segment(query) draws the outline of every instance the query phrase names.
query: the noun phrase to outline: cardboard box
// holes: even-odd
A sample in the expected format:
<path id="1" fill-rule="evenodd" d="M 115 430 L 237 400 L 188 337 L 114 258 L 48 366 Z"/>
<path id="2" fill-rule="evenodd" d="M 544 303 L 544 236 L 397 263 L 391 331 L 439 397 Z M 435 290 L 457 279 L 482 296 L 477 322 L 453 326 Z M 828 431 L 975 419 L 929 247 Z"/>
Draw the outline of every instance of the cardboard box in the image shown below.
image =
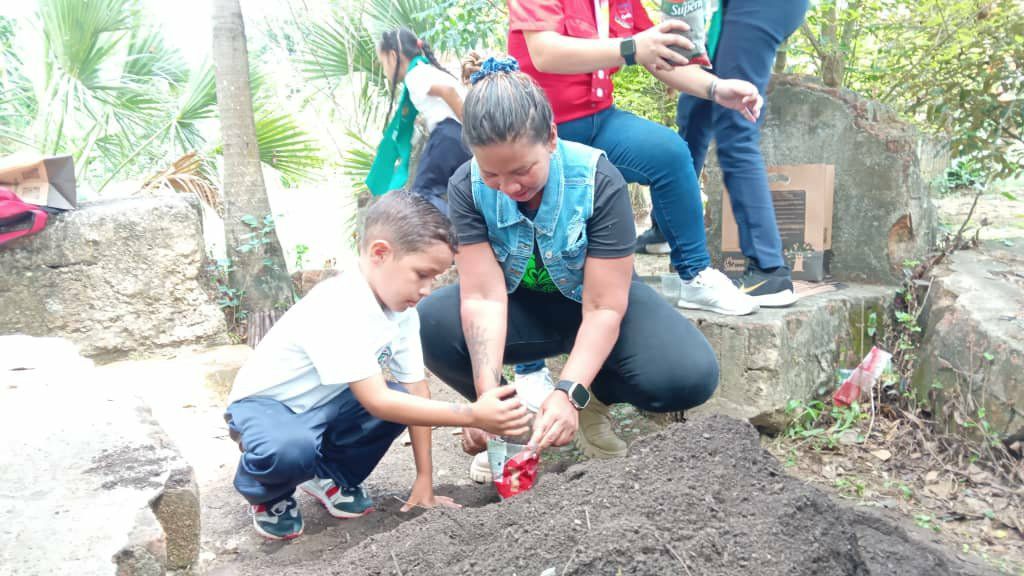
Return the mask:
<path id="1" fill-rule="evenodd" d="M 832 240 L 832 225 L 834 198 L 834 165 L 818 164 L 776 166 L 767 168 L 769 183 L 786 261 L 792 270 L 793 278 L 798 280 L 823 281 L 828 272 L 828 258 Z M 728 192 L 723 187 L 722 210 L 722 251 L 724 272 L 731 277 L 740 277 L 746 269 L 746 260 L 740 248 L 739 235 Z"/>
<path id="2" fill-rule="evenodd" d="M 69 155 L 49 158 L 7 158 L 0 161 L 0 185 L 9 188 L 24 202 L 61 210 L 68 210 L 77 208 L 77 192 L 73 160 Z"/>

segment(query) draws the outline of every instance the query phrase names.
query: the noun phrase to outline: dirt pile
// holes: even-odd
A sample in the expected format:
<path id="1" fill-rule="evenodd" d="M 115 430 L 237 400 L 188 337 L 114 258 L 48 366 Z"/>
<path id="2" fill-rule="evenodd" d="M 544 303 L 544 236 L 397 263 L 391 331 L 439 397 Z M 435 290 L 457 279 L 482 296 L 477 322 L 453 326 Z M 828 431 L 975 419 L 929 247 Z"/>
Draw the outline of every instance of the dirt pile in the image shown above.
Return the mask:
<path id="1" fill-rule="evenodd" d="M 634 444 L 627 458 L 614 461 L 589 461 L 543 478 L 533 491 L 498 504 L 457 511 L 433 511 L 359 544 L 330 562 L 335 574 L 358 575 L 493 574 L 525 576 L 623 574 L 739 575 L 744 574 L 774 575 L 987 574 L 986 570 L 960 562 L 881 515 L 843 508 L 817 489 L 785 475 L 779 462 L 760 447 L 756 431 L 747 423 L 721 416 L 676 425 Z M 313 561 L 322 570 L 325 558 Z"/>

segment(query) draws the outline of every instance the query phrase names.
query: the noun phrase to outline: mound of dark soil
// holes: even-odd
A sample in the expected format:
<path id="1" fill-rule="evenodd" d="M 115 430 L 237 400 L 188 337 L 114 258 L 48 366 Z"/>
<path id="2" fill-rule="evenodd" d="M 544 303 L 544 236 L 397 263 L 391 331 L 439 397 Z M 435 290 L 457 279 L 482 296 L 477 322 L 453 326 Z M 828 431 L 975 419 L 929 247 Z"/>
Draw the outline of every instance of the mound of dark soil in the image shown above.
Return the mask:
<path id="1" fill-rule="evenodd" d="M 931 576 L 988 573 L 983 569 L 960 562 L 887 517 L 842 507 L 817 489 L 785 475 L 779 462 L 760 447 L 756 431 L 747 423 L 724 417 L 712 417 L 675 425 L 633 445 L 627 458 L 611 461 L 589 461 L 569 468 L 565 473 L 545 476 L 533 491 L 504 502 L 475 509 L 432 511 L 387 533 L 370 538 L 337 558 L 335 575 L 421 575 L 476 574 L 528 576 L 573 575 L 780 575 L 795 576 L 927 574 Z"/>

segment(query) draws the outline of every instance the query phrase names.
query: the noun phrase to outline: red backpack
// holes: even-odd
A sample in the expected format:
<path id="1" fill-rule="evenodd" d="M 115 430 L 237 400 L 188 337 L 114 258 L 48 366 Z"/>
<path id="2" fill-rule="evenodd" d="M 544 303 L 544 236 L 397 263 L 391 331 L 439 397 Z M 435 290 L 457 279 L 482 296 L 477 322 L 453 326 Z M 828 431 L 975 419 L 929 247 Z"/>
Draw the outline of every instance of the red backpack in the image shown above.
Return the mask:
<path id="1" fill-rule="evenodd" d="M 10 240 L 23 236 L 36 233 L 43 229 L 47 221 L 47 212 L 41 207 L 21 201 L 13 192 L 5 188 L 0 188 L 0 246 Z"/>

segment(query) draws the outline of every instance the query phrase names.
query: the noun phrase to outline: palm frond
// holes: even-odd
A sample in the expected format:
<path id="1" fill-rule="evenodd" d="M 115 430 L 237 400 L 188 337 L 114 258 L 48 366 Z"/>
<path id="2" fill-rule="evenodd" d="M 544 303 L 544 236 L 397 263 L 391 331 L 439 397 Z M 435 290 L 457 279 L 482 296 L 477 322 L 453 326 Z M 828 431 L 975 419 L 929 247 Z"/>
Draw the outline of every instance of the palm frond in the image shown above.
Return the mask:
<path id="1" fill-rule="evenodd" d="M 420 31 L 430 29 L 432 23 L 426 19 L 426 14 L 436 3 L 432 0 L 366 0 L 363 4 L 365 8 L 367 19 L 367 27 L 373 38 L 379 38 L 384 31 L 403 26 L 415 31 Z"/>
<path id="2" fill-rule="evenodd" d="M 156 191 L 164 189 L 170 189 L 178 192 L 195 194 L 200 201 L 223 218 L 223 203 L 218 189 L 211 175 L 211 168 L 205 158 L 193 151 L 182 156 L 166 167 L 149 176 L 145 181 L 142 187 L 142 191 Z"/>
<path id="3" fill-rule="evenodd" d="M 355 145 L 348 148 L 342 160 L 341 165 L 344 174 L 350 177 L 354 192 L 357 196 L 368 192 L 365 182 L 374 161 L 376 152 L 374 147 L 355 131 L 348 131 L 346 135 Z"/>
<path id="4" fill-rule="evenodd" d="M 300 127 L 296 119 L 291 114 L 261 110 L 256 110 L 255 127 L 261 162 L 277 170 L 288 180 L 301 180 L 310 178 L 323 163 L 317 141 Z"/>
<path id="5" fill-rule="evenodd" d="M 376 43 L 369 31 L 353 18 L 344 17 L 334 22 L 311 24 L 306 32 L 308 54 L 301 62 L 304 74 L 310 79 L 334 81 L 357 72 L 365 73 L 372 78 L 382 79 L 376 53 Z"/>
<path id="6" fill-rule="evenodd" d="M 198 149 L 204 143 L 199 126 L 200 121 L 216 117 L 216 88 L 213 67 L 207 63 L 191 75 L 189 82 L 180 99 L 179 106 L 172 127 L 174 143 L 183 151 Z"/>
<path id="7" fill-rule="evenodd" d="M 152 29 L 137 29 L 132 31 L 127 47 L 127 53 L 122 73 L 123 78 L 128 82 L 151 82 L 156 79 L 164 80 L 173 86 L 182 86 L 188 78 L 188 68 L 179 50 L 167 46 L 164 41 L 163 36 L 159 31 Z"/>

